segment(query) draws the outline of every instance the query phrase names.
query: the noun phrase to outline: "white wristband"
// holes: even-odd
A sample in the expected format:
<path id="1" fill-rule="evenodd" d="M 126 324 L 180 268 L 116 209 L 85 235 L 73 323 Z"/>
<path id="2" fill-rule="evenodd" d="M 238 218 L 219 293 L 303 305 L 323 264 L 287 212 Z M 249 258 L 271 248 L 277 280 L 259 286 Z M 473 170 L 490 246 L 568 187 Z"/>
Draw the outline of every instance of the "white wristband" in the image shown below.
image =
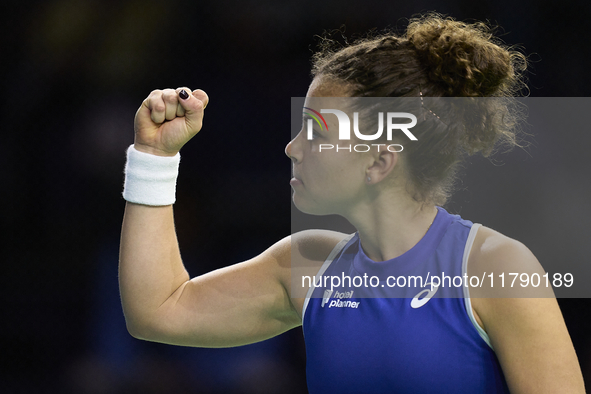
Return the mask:
<path id="1" fill-rule="evenodd" d="M 125 168 L 125 179 L 123 197 L 127 201 L 139 204 L 154 206 L 162 206 L 174 204 L 175 200 L 176 182 L 180 160 L 180 154 L 177 153 L 174 157 L 166 157 L 154 155 L 138 151 L 131 145 L 127 151 L 127 160 Z"/>

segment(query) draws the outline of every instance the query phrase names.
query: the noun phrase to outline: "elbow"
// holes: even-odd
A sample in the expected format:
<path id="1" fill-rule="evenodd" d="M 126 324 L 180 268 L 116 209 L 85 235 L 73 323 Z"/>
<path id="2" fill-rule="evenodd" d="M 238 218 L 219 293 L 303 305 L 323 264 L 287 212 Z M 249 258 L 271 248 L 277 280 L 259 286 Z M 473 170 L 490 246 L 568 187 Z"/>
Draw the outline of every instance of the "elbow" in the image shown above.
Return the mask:
<path id="1" fill-rule="evenodd" d="M 148 322 L 138 319 L 134 319 L 127 316 L 125 317 L 127 332 L 133 337 L 137 339 L 148 341 L 156 341 L 155 336 L 155 331 Z"/>
<path id="2" fill-rule="evenodd" d="M 174 341 L 171 341 L 171 334 L 165 329 L 165 325 L 159 324 L 157 319 L 133 319 L 126 317 L 126 327 L 129 334 L 133 337 L 137 339 L 152 342 L 167 343 L 174 344 Z"/>
<path id="3" fill-rule="evenodd" d="M 145 326 L 137 323 L 138 322 L 133 322 L 128 319 L 126 319 L 126 327 L 129 334 L 133 337 L 137 339 L 144 340 L 149 340 L 148 337 L 147 333 L 148 331 Z"/>

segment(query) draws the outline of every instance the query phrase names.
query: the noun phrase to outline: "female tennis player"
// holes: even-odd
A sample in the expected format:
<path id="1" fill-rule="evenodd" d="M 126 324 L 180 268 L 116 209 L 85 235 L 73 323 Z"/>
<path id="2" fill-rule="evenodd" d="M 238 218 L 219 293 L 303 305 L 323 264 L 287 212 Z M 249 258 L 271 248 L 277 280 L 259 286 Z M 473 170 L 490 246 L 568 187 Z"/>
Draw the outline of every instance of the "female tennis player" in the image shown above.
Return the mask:
<path id="1" fill-rule="evenodd" d="M 307 374 L 309 393 L 583 393 L 585 389 L 578 361 L 557 302 L 554 298 L 484 297 L 491 288 L 460 287 L 447 297 L 435 297 L 439 285 L 430 282 L 407 297 L 383 297 L 379 286 L 330 285 L 315 282 L 301 295 L 293 298 L 292 267 L 306 267 L 316 278 L 377 276 L 380 280 L 414 270 L 458 276 L 479 276 L 499 269 L 544 274 L 537 260 L 524 245 L 493 230 L 447 213 L 443 208 L 462 152 L 490 154 L 498 141 L 515 141 L 509 122 L 510 111 L 503 100 L 482 104 L 479 121 L 469 123 L 468 111 L 443 110 L 435 104 L 423 104 L 414 129 L 418 141 L 404 145 L 404 150 L 382 148 L 360 153 L 319 151 L 320 144 L 334 145 L 340 142 L 328 115 L 326 128 L 315 128 L 310 140 L 305 127 L 287 146 L 286 153 L 293 162 L 293 200 L 301 211 L 316 214 L 341 214 L 359 230 L 353 235 L 321 230 L 305 231 L 281 240 L 253 259 L 191 279 L 183 266 L 175 232 L 172 208 L 180 148 L 200 131 L 208 98 L 206 92 L 186 88 L 154 90 L 140 106 L 135 119 L 135 143 L 128 151 L 124 197 L 127 201 L 122 231 L 120 262 L 120 288 L 129 333 L 144 340 L 198 347 L 228 347 L 258 342 L 303 324 L 307 355 Z M 524 57 L 499 43 L 483 24 L 466 24 L 432 14 L 412 20 L 403 36 L 389 34 L 365 40 L 335 51 L 323 50 L 314 57 L 313 77 L 304 107 L 320 112 L 318 101 L 338 97 L 419 97 L 509 97 L 518 89 Z"/>

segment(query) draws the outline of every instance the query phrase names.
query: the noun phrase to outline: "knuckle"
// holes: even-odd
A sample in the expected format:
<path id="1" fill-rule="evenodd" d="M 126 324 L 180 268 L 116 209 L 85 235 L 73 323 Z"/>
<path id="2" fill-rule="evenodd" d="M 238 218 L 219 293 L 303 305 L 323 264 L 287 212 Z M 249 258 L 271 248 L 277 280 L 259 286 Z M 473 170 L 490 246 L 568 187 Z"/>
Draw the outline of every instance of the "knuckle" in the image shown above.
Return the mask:
<path id="1" fill-rule="evenodd" d="M 167 102 L 172 102 L 176 101 L 176 91 L 175 91 L 171 89 L 165 89 L 163 92 L 163 99 Z"/>
<path id="2" fill-rule="evenodd" d="M 163 98 L 166 103 L 175 104 L 176 104 L 176 93 L 175 95 L 169 94 L 165 94 L 163 97 Z"/>

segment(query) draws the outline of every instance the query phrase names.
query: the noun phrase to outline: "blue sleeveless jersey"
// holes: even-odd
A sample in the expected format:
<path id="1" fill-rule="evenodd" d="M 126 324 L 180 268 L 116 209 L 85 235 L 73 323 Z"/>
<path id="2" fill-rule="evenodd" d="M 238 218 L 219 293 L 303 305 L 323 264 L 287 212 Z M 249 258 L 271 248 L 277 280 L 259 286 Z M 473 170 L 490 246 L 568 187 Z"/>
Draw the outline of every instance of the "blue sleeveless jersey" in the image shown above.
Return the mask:
<path id="1" fill-rule="evenodd" d="M 374 262 L 364 254 L 357 233 L 344 245 L 337 246 L 318 274 L 317 278 L 332 276 L 357 278 L 376 276 L 382 281 L 360 286 L 359 281 L 330 289 L 330 280 L 326 287 L 319 283 L 308 292 L 303 313 L 303 328 L 306 346 L 308 390 L 311 394 L 436 393 L 509 393 L 500 365 L 484 331 L 477 325 L 472 314 L 467 288 L 444 284 L 437 289 L 425 284 L 424 288 L 409 285 L 392 290 L 385 281 L 387 277 L 440 275 L 446 277 L 463 276 L 466 271 L 466 261 L 478 226 L 438 208 L 437 216 L 425 236 L 410 250 L 401 256 L 384 262 Z"/>

